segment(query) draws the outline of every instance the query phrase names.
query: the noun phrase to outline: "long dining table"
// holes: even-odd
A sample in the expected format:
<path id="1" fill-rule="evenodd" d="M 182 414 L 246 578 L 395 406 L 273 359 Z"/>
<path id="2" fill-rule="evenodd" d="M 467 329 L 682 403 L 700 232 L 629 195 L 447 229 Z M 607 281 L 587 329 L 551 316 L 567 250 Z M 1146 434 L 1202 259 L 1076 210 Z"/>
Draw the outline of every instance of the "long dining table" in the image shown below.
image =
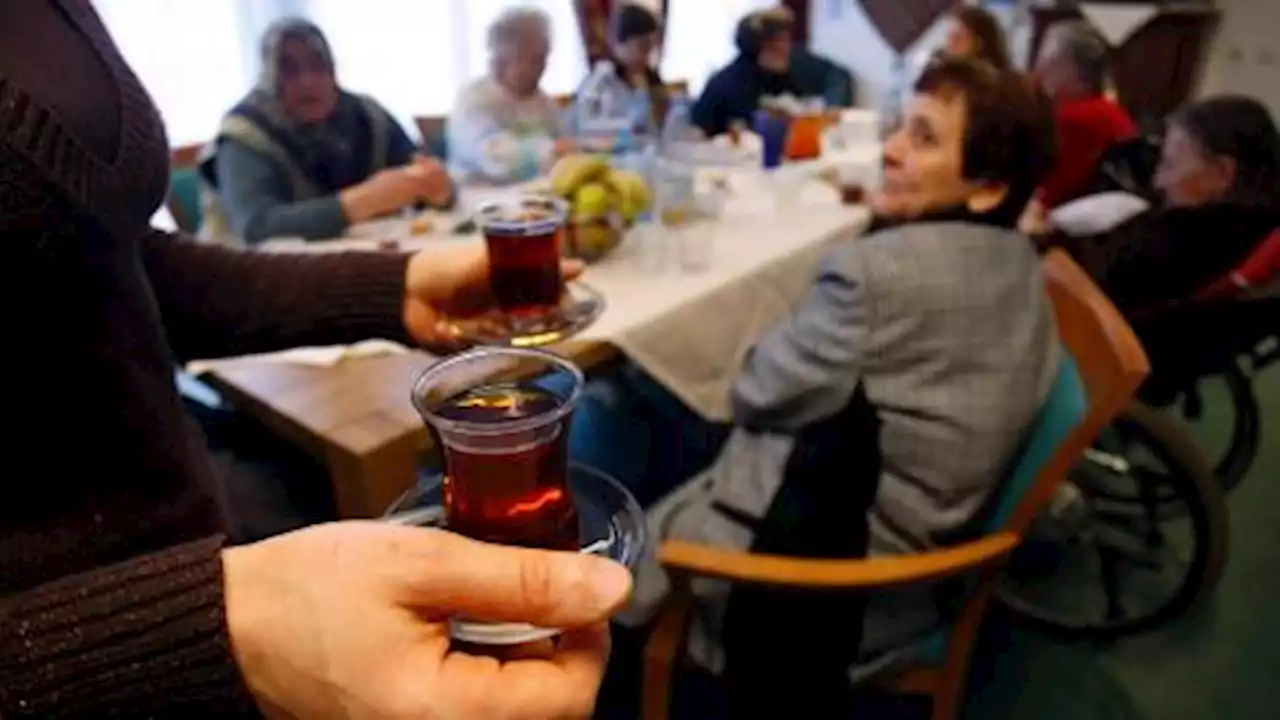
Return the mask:
<path id="1" fill-rule="evenodd" d="M 783 181 L 753 169 L 728 171 L 730 197 L 719 217 L 669 232 L 651 228 L 634 232 L 614 253 L 588 268 L 582 279 L 603 296 L 606 306 L 600 317 L 577 337 L 550 349 L 571 359 L 591 376 L 624 359 L 638 365 L 698 413 L 712 420 L 727 420 L 728 387 L 745 351 L 771 326 L 788 315 L 806 293 L 820 257 L 831 244 L 857 236 L 871 219 L 866 207 L 842 205 L 835 190 L 816 181 L 809 168 L 791 169 Z M 298 352 L 213 360 L 188 367 L 238 409 L 322 461 L 329 471 L 341 517 L 376 517 L 415 482 L 431 446 L 430 435 L 408 399 L 413 378 L 437 359 L 428 353 L 382 344 L 380 352 L 331 354 L 323 361 L 301 357 Z M 387 251 L 389 244 L 404 252 L 445 243 L 483 242 L 479 237 L 453 235 L 457 214 L 387 220 L 353 228 L 347 237 L 319 243 L 268 242 L 265 252 Z M 683 241 L 675 233 L 702 233 L 711 245 L 711 261 L 694 273 L 681 268 L 671 255 L 655 264 L 654 249 Z M 493 191 L 463 192 L 463 208 Z M 421 234 L 424 219 L 435 229 Z M 856 162 L 873 162 L 867 152 Z"/>

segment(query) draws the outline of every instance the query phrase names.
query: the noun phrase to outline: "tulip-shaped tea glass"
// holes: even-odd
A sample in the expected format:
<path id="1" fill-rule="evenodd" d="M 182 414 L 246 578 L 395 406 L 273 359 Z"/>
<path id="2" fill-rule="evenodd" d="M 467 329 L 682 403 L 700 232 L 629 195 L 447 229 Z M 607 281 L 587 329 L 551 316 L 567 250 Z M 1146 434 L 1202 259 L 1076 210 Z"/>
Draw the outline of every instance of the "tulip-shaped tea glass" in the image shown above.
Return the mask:
<path id="1" fill-rule="evenodd" d="M 459 340 L 471 345 L 504 345 L 528 347 L 563 341 L 588 326 L 603 311 L 604 303 L 599 293 L 580 283 L 566 284 L 561 269 L 562 246 L 568 209 L 565 202 L 555 197 L 528 193 L 515 193 L 480 205 L 475 211 L 475 220 L 484 238 L 489 258 L 489 283 L 498 313 L 494 315 L 457 321 L 453 333 Z"/>
<path id="2" fill-rule="evenodd" d="M 568 439 L 571 415 L 584 385 L 583 373 L 571 362 L 545 351 L 513 348 L 480 348 L 440 361 L 423 372 L 413 386 L 412 401 L 430 429 L 444 458 L 444 478 L 424 482 L 397 502 L 388 512 L 391 521 L 407 524 L 439 526 L 484 542 L 552 550 L 593 552 L 634 567 L 646 538 L 643 514 L 628 491 L 603 473 L 568 462 Z M 558 631 L 521 624 L 487 622 L 481 618 L 454 618 L 452 636 L 461 641 L 484 644 L 515 644 L 551 636 Z"/>

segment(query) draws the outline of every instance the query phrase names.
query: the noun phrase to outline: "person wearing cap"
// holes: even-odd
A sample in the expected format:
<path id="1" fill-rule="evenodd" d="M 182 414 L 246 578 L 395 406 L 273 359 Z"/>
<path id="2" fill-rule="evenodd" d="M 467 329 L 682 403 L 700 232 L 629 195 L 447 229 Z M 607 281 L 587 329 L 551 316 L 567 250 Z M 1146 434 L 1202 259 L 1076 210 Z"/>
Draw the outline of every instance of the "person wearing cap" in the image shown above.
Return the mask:
<path id="1" fill-rule="evenodd" d="M 327 239 L 343 235 L 348 226 L 419 204 L 450 205 L 455 186 L 439 161 L 419 156 L 413 143 L 384 107 L 369 97 L 344 91 L 337 82 L 333 54 L 319 27 L 301 18 L 286 18 L 272 25 L 262 40 L 262 75 L 255 88 L 223 118 L 215 141 L 207 149 L 200 170 L 206 184 L 204 235 L 209 239 L 237 238 L 250 245 L 281 236 Z"/>
<path id="2" fill-rule="evenodd" d="M 656 68 L 656 55 L 661 43 L 662 27 L 659 19 L 650 9 L 629 2 L 621 5 L 616 9 L 612 18 L 610 32 L 610 50 L 619 77 L 635 94 L 634 103 L 641 111 L 637 120 L 641 124 L 661 127 L 670 103 L 670 98 L 663 81 Z"/>
<path id="3" fill-rule="evenodd" d="M 750 13 L 739 22 L 734 41 L 740 54 L 731 63 L 713 74 L 691 111 L 692 122 L 709 137 L 726 132 L 734 121 L 750 122 L 762 97 L 784 95 L 800 96 L 805 94 L 790 71 L 793 54 L 792 32 L 793 20 L 791 13 L 783 7 Z"/>

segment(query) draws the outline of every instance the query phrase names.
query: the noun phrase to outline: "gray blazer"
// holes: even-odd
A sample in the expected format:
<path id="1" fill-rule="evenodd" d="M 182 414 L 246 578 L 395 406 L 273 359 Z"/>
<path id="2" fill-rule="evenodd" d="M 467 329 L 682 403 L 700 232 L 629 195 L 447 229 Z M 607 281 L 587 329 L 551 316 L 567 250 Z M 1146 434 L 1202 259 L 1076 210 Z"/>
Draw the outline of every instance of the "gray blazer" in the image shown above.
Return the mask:
<path id="1" fill-rule="evenodd" d="M 671 537 L 744 550 L 752 546 L 751 530 L 711 509 L 713 503 L 761 519 L 779 488 L 795 430 L 840 412 L 861 383 L 880 420 L 881 475 L 868 522 L 871 555 L 912 553 L 979 533 L 986 504 L 998 487 L 1056 376 L 1060 351 L 1054 318 L 1036 253 L 1025 236 L 996 228 L 958 222 L 914 223 L 862 237 L 852 236 L 826 254 L 810 293 L 794 315 L 759 341 L 747 358 L 733 389 L 735 423 L 757 431 L 736 431 L 712 467 L 656 505 L 649 515 L 654 542 Z M 872 598 L 865 616 L 862 653 L 866 657 L 905 659 L 913 643 L 938 627 L 938 607 L 929 589 L 912 588 Z M 699 601 L 690 639 L 690 656 L 716 672 L 723 661 L 719 640 L 727 583 L 701 580 L 692 588 Z M 652 558 L 638 570 L 635 601 L 622 620 L 636 622 L 650 617 L 669 588 L 665 574 Z"/>

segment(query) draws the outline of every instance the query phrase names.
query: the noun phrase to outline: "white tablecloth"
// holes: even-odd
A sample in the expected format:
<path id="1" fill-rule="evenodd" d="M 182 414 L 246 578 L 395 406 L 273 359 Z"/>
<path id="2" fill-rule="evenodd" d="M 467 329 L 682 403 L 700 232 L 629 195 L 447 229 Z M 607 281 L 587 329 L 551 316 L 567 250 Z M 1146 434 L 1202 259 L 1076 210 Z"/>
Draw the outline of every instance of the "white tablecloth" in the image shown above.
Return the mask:
<path id="1" fill-rule="evenodd" d="M 733 192 L 719 221 L 703 221 L 673 232 L 654 228 L 634 232 L 615 253 L 589 268 L 582 280 L 603 294 L 607 306 L 601 317 L 579 337 L 610 342 L 695 410 L 709 419 L 724 420 L 729 417 L 729 388 L 746 351 L 768 329 L 787 316 L 807 292 L 821 254 L 834 242 L 851 239 L 862 231 L 871 218 L 867 208 L 842 206 L 834 189 L 813 180 L 797 181 L 830 163 L 878 163 L 876 154 L 866 151 L 784 170 L 781 180 L 748 168 L 723 171 Z M 269 243 L 265 248 L 276 251 L 313 252 L 378 248 L 379 243 L 394 238 L 404 250 L 445 242 L 480 242 L 478 236 L 451 236 L 456 217 L 441 215 L 433 216 L 435 233 L 410 238 L 408 219 L 383 221 L 354 228 L 350 239 L 320 243 Z M 682 270 L 675 256 L 676 233 L 703 233 L 711 242 L 711 261 L 707 269 L 696 273 Z M 666 245 L 664 262 L 654 263 L 653 240 Z M 474 200 L 464 191 L 464 205 Z"/>

